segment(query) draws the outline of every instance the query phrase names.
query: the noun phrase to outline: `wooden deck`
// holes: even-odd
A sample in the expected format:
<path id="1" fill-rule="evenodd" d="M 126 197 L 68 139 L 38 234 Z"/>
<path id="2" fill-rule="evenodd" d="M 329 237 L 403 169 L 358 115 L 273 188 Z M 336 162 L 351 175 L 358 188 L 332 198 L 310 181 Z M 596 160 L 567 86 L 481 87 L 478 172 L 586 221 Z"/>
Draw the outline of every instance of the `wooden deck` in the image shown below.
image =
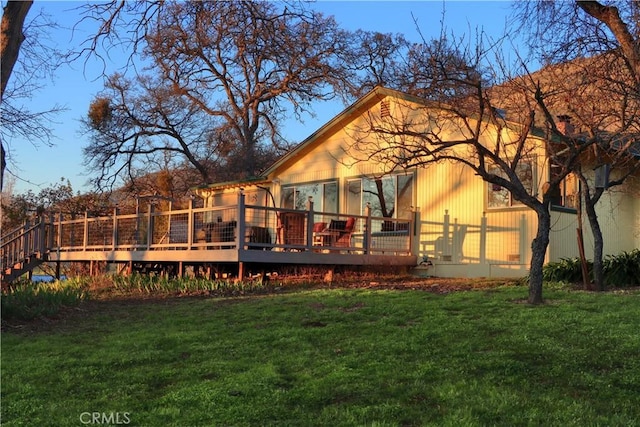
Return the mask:
<path id="1" fill-rule="evenodd" d="M 135 214 L 121 214 L 116 210 L 110 216 L 72 219 L 59 215 L 3 238 L 1 257 L 2 261 L 3 284 L 42 262 L 64 263 L 71 262 L 101 262 L 122 264 L 131 268 L 144 264 L 173 265 L 181 276 L 184 267 L 223 264 L 236 265 L 241 276 L 245 264 L 255 263 L 281 265 L 299 264 L 314 265 L 377 265 L 416 266 L 417 258 L 412 252 L 414 233 L 413 221 L 318 212 L 313 211 L 313 205 L 303 211 L 260 206 L 245 205 L 243 195 L 239 195 L 237 205 L 206 208 L 191 208 L 183 210 L 155 211 L 151 206 L 148 211 Z M 355 226 L 351 233 L 338 239 L 325 238 L 332 233 L 322 232 L 317 224 L 345 223 L 349 217 L 355 218 Z"/>

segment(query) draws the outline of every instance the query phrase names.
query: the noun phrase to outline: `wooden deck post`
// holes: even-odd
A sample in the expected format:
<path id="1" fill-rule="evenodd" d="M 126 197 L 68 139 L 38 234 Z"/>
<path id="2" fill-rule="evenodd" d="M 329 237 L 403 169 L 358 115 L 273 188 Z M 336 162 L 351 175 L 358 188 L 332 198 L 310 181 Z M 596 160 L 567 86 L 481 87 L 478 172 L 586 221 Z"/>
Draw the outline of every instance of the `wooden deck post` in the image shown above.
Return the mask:
<path id="1" fill-rule="evenodd" d="M 62 226 L 62 221 L 63 215 L 60 211 L 58 214 L 58 225 L 57 229 L 58 229 L 57 237 L 56 241 L 58 250 L 62 245 L 62 231 L 63 233 Z"/>
<path id="2" fill-rule="evenodd" d="M 449 211 L 445 209 L 445 213 L 443 221 L 443 241 L 442 256 L 451 256 L 450 231 L 450 218 Z"/>
<path id="3" fill-rule="evenodd" d="M 238 264 L 238 278 L 241 282 L 243 280 L 244 276 L 244 270 L 245 270 L 244 266 L 244 262 L 240 261 Z"/>
<path id="4" fill-rule="evenodd" d="M 88 238 L 89 240 L 88 231 L 88 221 L 89 215 L 87 210 L 86 209 L 84 214 L 83 229 L 83 250 L 86 251 L 86 248 L 88 244 Z"/>
<path id="5" fill-rule="evenodd" d="M 46 248 L 49 250 L 53 248 L 54 244 L 54 231 L 55 215 L 51 212 L 49 218 L 49 223 L 50 225 L 47 231 Z"/>
<path id="6" fill-rule="evenodd" d="M 365 220 L 363 238 L 363 253 L 366 254 L 370 252 L 372 240 L 371 242 L 372 223 L 371 216 L 371 209 L 370 202 L 367 202 L 365 209 L 365 216 L 366 216 Z"/>
<path id="7" fill-rule="evenodd" d="M 38 241 L 37 243 L 38 247 L 37 251 L 38 251 L 40 259 L 44 259 L 47 250 L 46 239 L 46 223 L 44 214 L 40 214 L 39 221 Z"/>
<path id="8" fill-rule="evenodd" d="M 481 219 L 480 233 L 479 250 L 479 260 L 480 264 L 486 264 L 487 260 L 486 259 L 486 255 L 487 233 L 487 223 L 486 212 L 483 212 L 483 215 Z"/>
<path id="9" fill-rule="evenodd" d="M 149 203 L 148 207 L 147 222 L 147 236 L 146 249 L 149 250 L 153 242 L 153 215 L 152 217 L 153 211 L 153 203 Z"/>
<path id="10" fill-rule="evenodd" d="M 190 198 L 188 206 L 188 210 L 187 233 L 187 249 L 190 250 L 192 249 L 194 234 L 195 236 L 194 224 L 195 224 L 193 211 L 194 199 Z"/>
<path id="11" fill-rule="evenodd" d="M 460 226 L 459 226 L 457 217 L 454 220 L 452 238 L 452 262 L 460 262 L 460 255 L 459 250 L 461 246 Z"/>
<path id="12" fill-rule="evenodd" d="M 236 248 L 239 254 L 244 250 L 244 246 L 246 230 L 246 226 L 245 197 L 242 187 L 238 193 L 238 201 L 237 205 L 238 213 L 238 219 L 236 241 Z M 245 272 L 245 267 L 243 261 L 238 261 L 238 278 L 241 282 L 243 280 Z"/>
<path id="13" fill-rule="evenodd" d="M 311 250 L 313 245 L 313 237 L 314 215 L 314 206 L 313 197 L 309 195 L 307 203 L 307 212 L 306 243 L 308 250 Z"/>
<path id="14" fill-rule="evenodd" d="M 61 276 L 61 263 L 59 253 L 60 255 L 60 249 L 62 245 L 62 214 L 60 211 L 58 214 L 58 224 L 57 231 L 58 229 L 57 237 L 56 242 L 57 240 L 57 259 L 56 263 L 55 270 L 56 279 L 60 280 Z"/>
<path id="15" fill-rule="evenodd" d="M 118 214 L 118 206 L 114 207 L 113 216 L 112 240 L 112 250 L 114 250 L 114 252 L 118 242 L 118 224 L 117 220 Z M 137 230 L 136 232 L 136 240 L 137 238 Z"/>
<path id="16" fill-rule="evenodd" d="M 69 224 L 69 244 L 70 246 L 74 246 L 74 238 L 75 232 L 74 234 L 75 228 L 73 225 L 74 224 Z M 75 222 L 74 220 L 76 219 L 74 214 L 72 212 L 71 216 L 71 220 Z"/>
<path id="17" fill-rule="evenodd" d="M 244 249 L 245 238 L 246 234 L 246 223 L 245 200 L 245 196 L 242 188 L 238 193 L 238 214 L 237 233 L 235 241 L 236 249 L 240 250 Z"/>
<path id="18" fill-rule="evenodd" d="M 420 252 L 419 243 L 421 230 L 420 213 L 420 207 L 412 207 L 412 214 L 413 223 L 409 233 L 409 248 L 410 254 L 419 254 Z"/>

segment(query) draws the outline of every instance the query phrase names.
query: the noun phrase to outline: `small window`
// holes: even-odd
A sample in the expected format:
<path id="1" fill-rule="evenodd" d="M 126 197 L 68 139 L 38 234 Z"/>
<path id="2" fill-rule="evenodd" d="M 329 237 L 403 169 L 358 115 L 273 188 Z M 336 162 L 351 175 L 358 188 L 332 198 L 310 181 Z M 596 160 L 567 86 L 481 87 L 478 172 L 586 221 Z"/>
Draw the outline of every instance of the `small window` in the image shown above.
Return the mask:
<path id="1" fill-rule="evenodd" d="M 487 183 L 487 204 L 488 208 L 498 208 L 518 206 L 522 206 L 522 203 L 513 198 L 510 191 L 503 187 L 497 184 Z M 535 181 L 534 176 L 534 161 L 521 161 L 516 168 L 516 173 L 529 194 L 533 194 Z M 495 175 L 505 177 L 506 179 L 506 175 L 499 166 L 493 166 L 489 168 L 489 172 Z"/>
<path id="2" fill-rule="evenodd" d="M 579 191 L 579 182 L 575 174 L 570 173 L 562 180 L 552 195 L 551 200 L 551 206 L 562 207 L 572 209 L 577 209 L 577 199 Z"/>

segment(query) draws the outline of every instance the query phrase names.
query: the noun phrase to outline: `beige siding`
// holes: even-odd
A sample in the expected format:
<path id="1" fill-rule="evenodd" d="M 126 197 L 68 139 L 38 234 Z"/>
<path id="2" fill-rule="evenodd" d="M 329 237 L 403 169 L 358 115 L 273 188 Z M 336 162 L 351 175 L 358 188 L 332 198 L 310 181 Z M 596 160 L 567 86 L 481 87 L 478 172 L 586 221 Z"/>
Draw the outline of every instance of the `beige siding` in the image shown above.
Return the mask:
<path id="1" fill-rule="evenodd" d="M 630 251 L 639 247 L 640 221 L 640 215 L 638 197 L 612 189 L 604 194 L 596 206 L 600 227 L 603 235 L 604 245 L 603 251 L 604 255 L 614 255 L 624 251 Z M 562 258 L 573 258 L 579 256 L 577 238 L 578 218 L 575 213 L 552 212 L 552 220 L 551 237 L 549 253 L 549 261 L 558 261 Z M 593 236 L 589 222 L 585 214 L 582 225 L 584 238 L 585 256 L 589 259 L 593 259 Z"/>
<path id="2" fill-rule="evenodd" d="M 472 170 L 460 164 L 442 163 L 420 170 L 418 176 L 417 204 L 420 208 L 421 230 L 423 235 L 418 239 L 419 243 L 432 240 L 438 233 L 442 234 L 441 227 L 445 213 L 449 214 L 452 223 L 456 222 L 467 226 L 467 232 L 464 239 L 462 263 L 513 264 L 528 264 L 531 256 L 530 242 L 537 232 L 537 221 L 535 213 L 527 208 L 517 207 L 498 209 L 486 209 L 487 184 L 475 175 Z M 483 236 L 483 223 L 486 231 Z M 419 247 L 418 250 L 424 251 L 424 247 Z"/>
<path id="3" fill-rule="evenodd" d="M 638 225 L 638 211 L 636 210 L 637 202 L 627 194 L 611 190 L 604 194 L 597 206 L 598 217 L 604 240 L 604 254 L 615 254 L 625 251 L 630 251 L 638 247 L 637 242 L 639 230 Z M 593 252 L 593 240 L 588 222 L 585 218 L 584 230 L 585 229 L 585 239 L 586 253 L 588 258 L 592 258 Z"/>
<path id="4" fill-rule="evenodd" d="M 576 214 L 571 212 L 563 212 L 551 210 L 551 218 L 550 241 L 548 252 L 548 261 L 552 262 L 556 262 L 563 258 L 574 258 L 579 256 L 577 237 L 578 220 Z"/>
<path id="5" fill-rule="evenodd" d="M 498 210 L 486 210 L 486 184 L 468 167 L 452 162 L 444 162 L 416 170 L 416 204 L 419 235 L 414 241 L 414 250 L 420 258 L 427 256 L 435 261 L 452 266 L 451 271 L 459 275 L 461 270 L 455 266 L 482 264 L 504 266 L 528 265 L 531 254 L 530 241 L 536 232 L 536 217 L 530 210 L 522 208 L 510 208 Z M 354 153 L 349 148 L 360 125 L 356 123 L 339 130 L 299 158 L 295 163 L 279 173 L 278 177 L 281 185 L 338 179 L 340 188 L 339 210 L 344 210 L 346 181 L 350 178 L 366 175 L 382 175 L 385 171 L 384 165 L 370 161 L 352 162 Z M 546 176 L 544 170 L 536 171 L 537 185 L 542 185 L 539 177 Z M 279 188 L 274 188 L 274 193 L 279 201 Z M 517 267 L 517 274 L 521 274 L 523 268 Z M 459 251 L 454 250 L 456 246 L 462 246 Z M 477 269 L 489 273 L 490 269 Z M 375 115 L 376 106 L 370 112 Z"/>

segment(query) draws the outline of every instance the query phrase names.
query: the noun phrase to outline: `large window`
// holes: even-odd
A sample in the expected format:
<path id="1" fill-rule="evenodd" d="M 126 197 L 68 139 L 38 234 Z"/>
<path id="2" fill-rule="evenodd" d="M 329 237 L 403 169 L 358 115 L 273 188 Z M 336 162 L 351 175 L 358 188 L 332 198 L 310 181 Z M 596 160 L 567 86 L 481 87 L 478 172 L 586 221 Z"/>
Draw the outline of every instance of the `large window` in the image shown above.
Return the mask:
<path id="1" fill-rule="evenodd" d="M 387 176 L 379 178 L 362 178 L 349 180 L 347 184 L 347 209 L 348 213 L 356 215 L 363 215 L 365 212 L 365 207 L 369 204 L 371 208 L 371 216 L 392 218 L 411 219 L 411 207 L 413 204 L 413 195 L 414 177 L 410 173 L 409 175 L 401 175 Z"/>
<path id="2" fill-rule="evenodd" d="M 336 182 L 326 182 L 324 183 L 303 184 L 292 186 L 287 186 L 282 188 L 282 207 L 290 209 L 294 209 L 303 210 L 307 209 L 307 202 L 310 196 L 313 198 L 314 206 L 314 210 L 322 212 L 337 213 L 338 203 L 337 198 L 338 194 L 337 190 L 338 186 Z"/>
<path id="3" fill-rule="evenodd" d="M 488 208 L 499 208 L 515 206 L 520 206 L 523 204 L 513 198 L 510 191 L 503 187 L 492 183 L 487 183 L 487 204 Z M 534 194 L 534 189 L 535 179 L 534 175 L 535 167 L 535 162 L 531 161 L 521 161 L 517 166 L 515 171 L 525 188 L 529 194 Z M 489 168 L 489 173 L 507 178 L 506 175 L 502 169 L 497 166 L 493 166 Z"/>

